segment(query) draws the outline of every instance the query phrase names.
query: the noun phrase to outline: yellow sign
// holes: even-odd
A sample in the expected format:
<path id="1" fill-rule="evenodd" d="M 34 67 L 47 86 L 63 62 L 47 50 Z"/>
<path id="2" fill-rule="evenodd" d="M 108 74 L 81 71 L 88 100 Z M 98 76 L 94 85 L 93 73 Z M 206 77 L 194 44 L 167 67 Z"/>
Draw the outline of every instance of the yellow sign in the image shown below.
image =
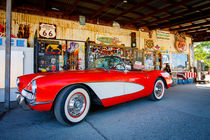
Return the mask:
<path id="1" fill-rule="evenodd" d="M 166 51 L 166 47 L 163 46 L 159 49 L 161 49 L 161 51 Z"/>
<path id="2" fill-rule="evenodd" d="M 45 52 L 49 54 L 61 54 L 61 46 L 60 45 L 50 44 L 46 47 L 46 48 Z"/>

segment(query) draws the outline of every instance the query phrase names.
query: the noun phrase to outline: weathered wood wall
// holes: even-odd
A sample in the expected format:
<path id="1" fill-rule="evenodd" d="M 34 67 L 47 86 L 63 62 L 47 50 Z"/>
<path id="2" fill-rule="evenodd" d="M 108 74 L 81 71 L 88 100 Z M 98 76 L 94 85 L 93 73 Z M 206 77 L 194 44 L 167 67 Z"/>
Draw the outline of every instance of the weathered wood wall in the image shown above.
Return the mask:
<path id="1" fill-rule="evenodd" d="M 35 31 L 39 29 L 39 23 L 42 22 L 46 23 L 55 24 L 57 25 L 57 38 L 60 39 L 66 39 L 81 40 L 85 41 L 89 36 L 90 40 L 95 41 L 97 35 L 101 35 L 115 37 L 119 38 L 122 44 L 125 44 L 125 46 L 130 46 L 131 42 L 130 32 L 136 32 L 136 38 L 137 46 L 140 50 L 141 49 L 145 48 L 144 43 L 144 39 L 149 39 L 149 33 L 147 32 L 138 31 L 112 27 L 93 24 L 80 25 L 78 22 L 67 20 L 53 18 L 41 16 L 13 12 L 12 15 L 12 34 L 16 36 L 17 36 L 18 30 L 20 24 L 26 25 L 29 24 L 30 28 L 30 35 L 28 41 L 31 47 L 33 47 L 33 43 L 34 35 Z M 153 30 L 152 35 L 152 39 L 154 40 L 154 44 L 157 45 L 166 47 L 166 49 L 170 52 L 174 52 L 178 53 L 176 49 L 175 48 L 175 39 L 173 34 L 170 34 L 170 38 L 169 40 L 157 39 L 154 31 Z M 6 12 L 2 10 L 0 10 L 0 24 L 6 25 L 5 24 L 6 18 Z M 190 50 L 191 38 L 187 37 L 186 39 L 187 45 L 187 51 L 183 53 L 189 54 Z"/>

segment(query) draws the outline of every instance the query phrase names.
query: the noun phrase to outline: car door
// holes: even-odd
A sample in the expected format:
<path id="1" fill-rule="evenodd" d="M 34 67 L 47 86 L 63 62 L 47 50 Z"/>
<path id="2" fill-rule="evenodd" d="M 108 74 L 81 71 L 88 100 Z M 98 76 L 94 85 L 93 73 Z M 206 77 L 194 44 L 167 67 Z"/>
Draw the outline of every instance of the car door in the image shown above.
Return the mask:
<path id="1" fill-rule="evenodd" d="M 131 95 L 133 99 L 145 96 L 149 94 L 148 91 L 149 84 L 148 79 L 149 81 L 149 76 L 147 72 L 135 71 L 126 71 L 125 73 L 124 71 L 124 75 L 123 73 L 126 82 L 124 84 L 124 94 L 129 94 Z"/>

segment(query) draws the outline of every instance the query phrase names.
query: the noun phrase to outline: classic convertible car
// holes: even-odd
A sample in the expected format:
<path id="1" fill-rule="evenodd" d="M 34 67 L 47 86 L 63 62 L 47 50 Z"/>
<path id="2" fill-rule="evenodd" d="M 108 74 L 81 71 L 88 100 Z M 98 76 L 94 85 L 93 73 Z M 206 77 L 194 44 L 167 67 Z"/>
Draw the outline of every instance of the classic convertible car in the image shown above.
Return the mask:
<path id="1" fill-rule="evenodd" d="M 18 91 L 18 101 L 25 109 L 29 108 L 40 111 L 48 111 L 52 110 L 57 120 L 61 123 L 66 125 L 78 123 L 82 121 L 85 118 L 89 111 L 91 104 L 99 104 L 105 107 L 136 99 L 141 97 L 148 96 L 153 100 L 159 100 L 163 98 L 165 92 L 165 88 L 169 88 L 171 86 L 172 80 L 170 76 L 167 72 L 156 70 L 151 71 L 139 70 L 132 70 L 130 71 L 126 70 L 125 66 L 121 58 L 117 57 L 102 57 L 95 60 L 94 68 L 86 70 L 57 72 L 39 73 L 26 75 L 18 77 L 17 81 Z"/>

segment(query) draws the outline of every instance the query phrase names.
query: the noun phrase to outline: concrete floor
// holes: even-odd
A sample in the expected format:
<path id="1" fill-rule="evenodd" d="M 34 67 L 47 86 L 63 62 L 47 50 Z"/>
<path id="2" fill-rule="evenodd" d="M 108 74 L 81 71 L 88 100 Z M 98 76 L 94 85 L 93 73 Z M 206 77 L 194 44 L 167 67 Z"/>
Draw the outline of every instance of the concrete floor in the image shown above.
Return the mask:
<path id="1" fill-rule="evenodd" d="M 210 139 L 210 85 L 178 85 L 167 90 L 166 94 L 163 100 L 157 102 L 151 101 L 146 98 L 139 99 L 107 108 L 97 107 L 92 108 L 86 119 L 82 122 L 76 125 L 69 127 L 63 126 L 58 123 L 50 112 L 24 111 L 21 108 L 17 107 L 8 112 L 0 121 L 0 140 L 13 139 L 17 140 L 32 139 L 68 139 L 75 140 L 73 139 L 98 140 L 104 139 L 115 140 L 126 140 L 130 139 L 139 140 L 152 139 L 181 140 L 185 139 L 190 140 L 196 139 L 206 140 Z"/>

